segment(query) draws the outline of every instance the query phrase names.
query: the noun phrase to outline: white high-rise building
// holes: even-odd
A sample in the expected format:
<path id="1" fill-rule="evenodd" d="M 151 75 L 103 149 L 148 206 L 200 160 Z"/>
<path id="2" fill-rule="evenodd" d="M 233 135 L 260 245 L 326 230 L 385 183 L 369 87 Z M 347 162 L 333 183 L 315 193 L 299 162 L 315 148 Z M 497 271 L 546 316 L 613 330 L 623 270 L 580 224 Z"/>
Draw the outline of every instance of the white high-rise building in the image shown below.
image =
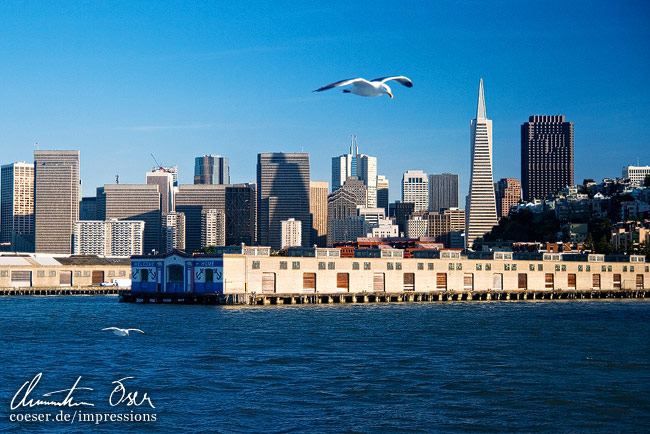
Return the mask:
<path id="1" fill-rule="evenodd" d="M 142 255 L 143 249 L 144 221 L 109 219 L 105 221 L 76 221 L 74 227 L 74 255 L 81 255 L 112 256 L 125 257 L 136 255 Z"/>
<path id="2" fill-rule="evenodd" d="M 414 211 L 426 211 L 428 208 L 428 200 L 429 196 L 428 187 L 428 178 L 427 174 L 420 170 L 409 170 L 404 173 L 402 180 L 402 203 L 415 203 Z"/>
<path id="3" fill-rule="evenodd" d="M 497 224 L 496 205 L 493 182 L 492 157 L 492 120 L 487 120 L 482 77 L 480 81 L 476 118 L 470 122 L 471 158 L 471 170 L 469 190 L 466 205 L 466 247 L 471 248 L 475 240 L 491 230 Z"/>
<path id="4" fill-rule="evenodd" d="M 637 186 L 643 186 L 645 178 L 645 176 L 650 175 L 650 166 L 624 166 L 622 172 L 622 177 L 630 179 L 632 185 Z"/>
<path id="5" fill-rule="evenodd" d="M 367 205 L 369 208 L 373 208 L 377 207 L 377 158 L 369 155 L 362 154 L 357 157 L 357 166 L 358 178 L 363 181 L 367 188 Z"/>
<path id="6" fill-rule="evenodd" d="M 19 242 L 23 239 L 28 240 L 26 244 L 31 244 L 31 248 L 25 250 L 33 250 L 34 236 L 34 164 L 21 162 L 1 166 L 1 184 L 0 217 L 1 226 L 0 235 L 0 241 L 4 243 L 11 243 L 11 250 L 16 251 L 24 250 L 24 243 Z"/>
<path id="7" fill-rule="evenodd" d="M 169 252 L 175 249 L 185 251 L 185 215 L 181 212 L 171 212 L 163 216 L 162 227 L 163 242 L 162 246 L 165 250 L 165 252 Z"/>
<path id="8" fill-rule="evenodd" d="M 203 209 L 201 212 L 201 247 L 212 246 L 225 246 L 226 231 L 225 216 L 224 211 L 215 209 Z"/>
<path id="9" fill-rule="evenodd" d="M 408 238 L 418 238 L 428 236 L 428 218 L 423 215 L 412 215 L 407 222 L 407 234 L 406 234 Z"/>
<path id="10" fill-rule="evenodd" d="M 151 185 L 158 185 L 161 196 L 161 213 L 165 215 L 175 210 L 174 197 L 174 181 L 173 174 L 165 170 L 157 170 L 155 171 L 146 173 L 146 184 Z"/>
<path id="11" fill-rule="evenodd" d="M 281 221 L 282 248 L 286 248 L 290 247 L 301 246 L 302 238 L 302 222 L 298 221 L 293 218 L 288 218 L 290 219 Z"/>

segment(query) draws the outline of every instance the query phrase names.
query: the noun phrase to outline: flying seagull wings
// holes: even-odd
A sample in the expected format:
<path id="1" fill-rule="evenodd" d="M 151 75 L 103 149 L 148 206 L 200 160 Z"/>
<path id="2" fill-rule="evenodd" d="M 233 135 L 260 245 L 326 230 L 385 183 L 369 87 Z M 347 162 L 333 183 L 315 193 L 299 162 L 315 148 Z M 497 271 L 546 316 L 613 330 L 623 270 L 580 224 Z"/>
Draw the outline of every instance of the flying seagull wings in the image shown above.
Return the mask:
<path id="1" fill-rule="evenodd" d="M 108 328 L 103 328 L 102 331 L 107 330 L 122 330 L 116 327 L 106 327 Z"/>
<path id="2" fill-rule="evenodd" d="M 384 83 L 388 81 L 394 80 L 405 86 L 410 88 L 414 86 L 412 82 L 408 77 L 404 76 L 387 76 L 389 77 L 384 77 L 378 78 L 371 80 L 374 82 L 379 82 Z"/>
<path id="3" fill-rule="evenodd" d="M 352 79 L 347 79 L 335 82 L 315 90 L 313 92 L 319 92 L 330 89 L 335 87 L 339 87 L 346 86 L 352 84 L 356 85 L 359 84 L 366 84 L 371 85 L 368 81 L 362 78 L 350 78 Z"/>
<path id="4" fill-rule="evenodd" d="M 139 332 L 143 334 L 145 334 L 145 332 L 139 329 L 134 328 L 125 329 L 128 331 L 135 331 Z"/>

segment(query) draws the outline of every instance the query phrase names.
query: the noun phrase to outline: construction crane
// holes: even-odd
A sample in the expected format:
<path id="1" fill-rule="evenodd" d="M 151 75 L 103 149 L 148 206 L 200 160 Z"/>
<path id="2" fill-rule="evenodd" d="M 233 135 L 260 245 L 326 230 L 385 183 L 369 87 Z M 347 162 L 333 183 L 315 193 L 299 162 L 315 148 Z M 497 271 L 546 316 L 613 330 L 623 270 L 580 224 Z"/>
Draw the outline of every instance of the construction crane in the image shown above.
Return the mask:
<path id="1" fill-rule="evenodd" d="M 161 170 L 159 171 L 169 172 L 169 170 L 161 165 L 159 163 L 155 157 L 153 153 L 150 154 L 155 163 L 154 169 Z"/>

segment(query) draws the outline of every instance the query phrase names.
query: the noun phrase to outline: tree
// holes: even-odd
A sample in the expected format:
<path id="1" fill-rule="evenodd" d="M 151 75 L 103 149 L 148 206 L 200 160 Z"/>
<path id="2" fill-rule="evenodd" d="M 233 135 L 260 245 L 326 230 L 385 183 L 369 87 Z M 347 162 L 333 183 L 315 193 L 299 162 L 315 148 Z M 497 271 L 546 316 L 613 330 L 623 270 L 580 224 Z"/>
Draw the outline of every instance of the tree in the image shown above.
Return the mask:
<path id="1" fill-rule="evenodd" d="M 595 251 L 595 248 L 592 235 L 593 234 L 589 233 L 588 234 L 584 242 L 584 245 L 585 249 L 590 251 L 593 252 Z"/>

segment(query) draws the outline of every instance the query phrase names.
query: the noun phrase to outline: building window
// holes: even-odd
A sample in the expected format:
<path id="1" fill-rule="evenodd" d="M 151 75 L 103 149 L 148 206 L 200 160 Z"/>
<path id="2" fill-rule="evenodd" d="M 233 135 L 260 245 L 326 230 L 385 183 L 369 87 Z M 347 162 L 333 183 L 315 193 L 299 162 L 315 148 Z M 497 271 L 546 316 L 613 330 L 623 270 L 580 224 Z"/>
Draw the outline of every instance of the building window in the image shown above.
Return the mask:
<path id="1" fill-rule="evenodd" d="M 560 266 L 561 265 L 557 264 L 555 266 L 555 271 L 560 271 Z"/>
<path id="2" fill-rule="evenodd" d="M 364 270 L 370 270 L 371 268 L 371 263 L 369 262 L 364 262 Z"/>
<path id="3" fill-rule="evenodd" d="M 140 272 L 140 281 L 143 282 L 148 282 L 149 280 L 149 270 L 147 269 L 141 269 Z"/>
<path id="4" fill-rule="evenodd" d="M 55 270 L 53 270 L 49 272 L 49 276 L 52 277 L 56 277 L 57 273 Z"/>
<path id="5" fill-rule="evenodd" d="M 448 266 L 448 270 L 454 270 L 454 265 L 453 263 L 449 263 Z"/>
<path id="6" fill-rule="evenodd" d="M 84 277 L 90 277 L 91 275 L 90 271 L 84 271 L 83 274 Z M 124 271 L 120 271 L 120 275 L 123 275 Z"/>
<path id="7" fill-rule="evenodd" d="M 119 270 L 119 275 L 122 277 L 126 276 L 126 272 L 125 270 L 121 270 L 120 272 Z"/>
<path id="8" fill-rule="evenodd" d="M 45 272 L 43 271 L 37 271 L 37 277 L 45 277 Z"/>
<path id="9" fill-rule="evenodd" d="M 476 265 L 476 270 L 478 271 L 482 270 L 482 264 L 478 263 Z"/>
<path id="10" fill-rule="evenodd" d="M 8 271 L 4 270 L 2 271 L 0 271 L 0 276 L 5 277 L 9 276 L 8 275 Z"/>
<path id="11" fill-rule="evenodd" d="M 252 269 L 260 269 L 260 261 L 252 261 Z"/>
<path id="12" fill-rule="evenodd" d="M 510 269 L 510 264 L 504 264 L 504 269 L 505 271 L 509 271 Z"/>
<path id="13" fill-rule="evenodd" d="M 434 270 L 434 264 L 432 263 L 428 263 L 427 265 L 427 269 L 430 271 Z"/>
<path id="14" fill-rule="evenodd" d="M 292 269 L 297 270 L 301 269 L 300 268 L 300 262 L 298 261 L 293 261 L 292 264 Z"/>
<path id="15" fill-rule="evenodd" d="M 515 271 L 517 270 L 517 264 L 512 264 L 512 270 Z"/>
<path id="16" fill-rule="evenodd" d="M 393 263 L 389 262 L 387 262 L 387 270 L 393 270 L 394 266 L 393 268 Z"/>
<path id="17" fill-rule="evenodd" d="M 563 264 L 561 267 L 561 271 L 566 271 L 566 265 Z"/>
<path id="18" fill-rule="evenodd" d="M 650 272 L 650 267 L 649 266 L 645 266 L 645 272 Z"/>
<path id="19" fill-rule="evenodd" d="M 630 266 L 630 272 L 634 272 L 635 270 L 634 271 L 634 266 Z"/>
<path id="20" fill-rule="evenodd" d="M 81 271 L 74 271 L 74 277 L 81 277 L 82 274 Z"/>
<path id="21" fill-rule="evenodd" d="M 586 265 L 586 271 L 589 272 L 591 271 L 590 265 Z"/>
<path id="22" fill-rule="evenodd" d="M 486 271 L 490 271 L 491 269 L 491 265 L 490 263 L 486 263 L 485 265 L 485 269 Z"/>
<path id="23" fill-rule="evenodd" d="M 108 277 L 115 277 L 115 271 L 108 271 Z"/>
<path id="24" fill-rule="evenodd" d="M 326 269 L 326 265 L 325 262 L 318 262 L 318 269 L 320 270 L 324 270 Z"/>
<path id="25" fill-rule="evenodd" d="M 543 264 L 538 264 L 538 268 L 537 266 L 538 271 L 543 271 Z"/>
<path id="26" fill-rule="evenodd" d="M 578 271 L 581 271 L 579 272 L 583 271 L 583 267 L 582 265 L 578 265 Z"/>
<path id="27" fill-rule="evenodd" d="M 359 263 L 357 262 L 353 262 L 352 267 L 353 270 L 359 270 Z"/>
<path id="28" fill-rule="evenodd" d="M 456 263 L 456 270 L 462 270 L 462 263 Z"/>
<path id="29" fill-rule="evenodd" d="M 623 272 L 627 272 L 627 266 L 623 266 Z"/>
<path id="30" fill-rule="evenodd" d="M 206 269 L 205 270 L 205 282 L 213 282 L 214 278 L 214 270 L 210 268 Z"/>
<path id="31" fill-rule="evenodd" d="M 335 268 L 335 262 L 328 262 L 328 269 L 330 270 L 334 270 Z"/>
<path id="32" fill-rule="evenodd" d="M 287 268 L 287 261 L 280 261 L 280 269 L 282 270 L 286 270 Z"/>
<path id="33" fill-rule="evenodd" d="M 422 263 L 418 263 L 417 265 L 417 269 L 420 270 L 424 270 L 424 264 Z"/>
<path id="34" fill-rule="evenodd" d="M 610 272 L 612 272 L 612 266 L 610 265 L 607 266 L 607 271 Z"/>
<path id="35" fill-rule="evenodd" d="M 606 271 L 606 266 L 604 265 L 601 266 L 601 271 L 604 272 Z"/>
<path id="36" fill-rule="evenodd" d="M 397 262 L 395 265 L 396 270 L 402 270 L 402 266 L 401 262 Z"/>

